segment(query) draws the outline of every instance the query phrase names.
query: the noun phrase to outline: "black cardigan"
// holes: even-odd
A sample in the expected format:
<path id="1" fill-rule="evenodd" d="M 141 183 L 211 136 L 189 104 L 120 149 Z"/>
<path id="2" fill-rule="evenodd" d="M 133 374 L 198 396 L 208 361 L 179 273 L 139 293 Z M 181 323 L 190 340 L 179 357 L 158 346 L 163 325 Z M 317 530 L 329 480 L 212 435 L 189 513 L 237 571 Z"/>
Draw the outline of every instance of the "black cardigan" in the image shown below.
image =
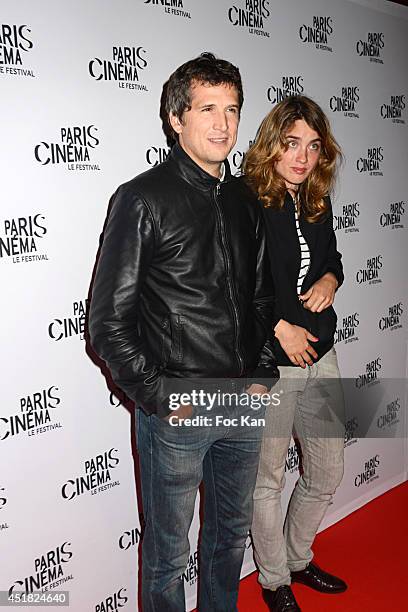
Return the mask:
<path id="1" fill-rule="evenodd" d="M 266 208 L 262 205 L 266 227 L 267 243 L 275 287 L 276 303 L 274 317 L 276 321 L 282 318 L 290 323 L 304 327 L 320 340 L 311 343 L 317 353 L 319 359 L 333 347 L 337 318 L 332 305 L 319 313 L 313 313 L 303 307 L 297 295 L 297 282 L 300 265 L 300 247 L 296 229 L 294 201 L 287 191 L 283 208 L 279 210 L 272 207 Z M 326 198 L 329 208 L 328 213 L 323 220 L 317 223 L 307 222 L 301 212 L 299 222 L 301 231 L 310 249 L 311 260 L 309 269 L 302 283 L 302 293 L 306 292 L 311 286 L 327 272 L 331 272 L 337 277 L 339 287 L 344 279 L 341 255 L 337 250 L 336 239 L 333 227 L 333 217 L 330 199 Z M 276 338 L 273 346 L 278 365 L 292 365 Z"/>

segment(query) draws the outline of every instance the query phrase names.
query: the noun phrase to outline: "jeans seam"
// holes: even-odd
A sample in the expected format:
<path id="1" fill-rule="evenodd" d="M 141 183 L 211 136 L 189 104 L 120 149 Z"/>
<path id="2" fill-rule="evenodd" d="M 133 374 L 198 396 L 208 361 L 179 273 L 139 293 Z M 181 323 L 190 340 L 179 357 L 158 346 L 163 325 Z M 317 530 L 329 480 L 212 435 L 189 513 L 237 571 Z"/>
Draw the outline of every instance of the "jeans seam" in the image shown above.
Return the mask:
<path id="1" fill-rule="evenodd" d="M 303 413 L 299 405 L 298 404 L 298 408 L 302 427 L 303 431 L 302 434 L 304 442 L 305 448 L 305 455 L 307 455 L 309 460 L 311 455 L 308 437 L 306 430 L 305 423 L 305 418 Z M 302 448 L 302 444 L 301 442 L 301 446 Z M 309 485 L 308 483 L 308 487 L 309 489 Z"/>
<path id="2" fill-rule="evenodd" d="M 306 432 L 304 416 L 300 407 L 298 400 L 295 410 L 297 409 L 300 417 L 302 432 L 302 436 L 304 443 L 306 453 L 302 452 L 302 456 L 305 455 L 310 454 L 308 448 L 308 438 Z M 297 516 L 299 510 L 300 504 L 298 503 L 293 509 L 289 505 L 290 514 L 293 519 Z M 287 565 L 290 572 L 291 570 L 289 560 L 287 558 Z M 296 488 L 299 487 L 299 478 L 296 484 Z M 301 448 L 303 452 L 303 446 L 301 441 Z M 308 489 L 309 487 L 309 483 L 306 483 Z M 286 518 L 287 520 L 289 516 L 288 512 Z M 306 386 L 303 392 L 305 392 Z M 308 380 L 310 377 L 308 375 Z"/>
<path id="3" fill-rule="evenodd" d="M 157 542 L 156 531 L 154 527 L 155 522 L 152 518 L 152 513 L 153 501 L 152 497 L 153 493 L 153 452 L 150 452 L 150 466 L 149 489 L 149 493 L 150 505 L 149 512 L 150 518 L 154 552 L 156 563 L 153 570 L 153 574 L 156 576 L 159 565 L 159 559 L 158 555 Z M 150 450 L 153 451 L 152 420 L 152 417 L 150 417 L 149 428 L 150 446 Z"/>
<path id="4" fill-rule="evenodd" d="M 219 527 L 218 514 L 217 512 L 218 508 L 218 502 L 216 492 L 212 455 L 210 449 L 209 454 L 209 458 L 211 467 L 211 471 L 213 487 L 214 502 L 215 524 L 216 528 L 215 533 L 215 540 L 213 548 L 213 553 L 211 557 L 209 573 L 210 573 L 211 593 L 211 600 L 213 604 L 214 609 L 216 610 L 215 590 L 214 577 L 214 561 L 215 553 L 217 548 L 218 540 L 218 531 Z"/>
<path id="5" fill-rule="evenodd" d="M 299 406 L 299 414 L 301 426 L 303 430 L 303 443 L 301 443 L 302 449 L 304 445 L 305 451 L 306 452 L 302 454 L 310 458 L 313 454 L 308 450 L 310 449 L 309 438 L 306 434 L 305 425 L 305 418 L 303 412 Z M 315 364 L 316 368 L 316 375 L 314 378 L 315 380 L 319 378 L 323 379 L 325 378 L 324 374 L 320 376 L 319 375 L 322 369 L 322 364 Z M 309 490 L 312 483 L 312 475 L 307 483 L 303 477 L 303 481 L 307 486 L 307 490 Z M 298 504 L 291 514 L 294 519 L 297 515 L 300 504 Z M 300 571 L 297 566 L 294 571 Z M 332 499 L 334 494 L 331 494 Z M 303 560 L 301 564 L 303 566 Z M 299 569 L 304 569 L 303 567 Z M 330 352 L 327 354 L 330 355 Z"/>

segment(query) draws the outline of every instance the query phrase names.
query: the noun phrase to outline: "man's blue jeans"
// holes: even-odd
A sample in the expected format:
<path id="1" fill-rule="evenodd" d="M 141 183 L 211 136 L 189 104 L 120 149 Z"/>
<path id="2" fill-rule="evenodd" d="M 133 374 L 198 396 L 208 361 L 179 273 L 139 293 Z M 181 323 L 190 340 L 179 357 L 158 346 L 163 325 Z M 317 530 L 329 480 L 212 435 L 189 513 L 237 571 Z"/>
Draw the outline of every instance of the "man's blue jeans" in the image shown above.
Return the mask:
<path id="1" fill-rule="evenodd" d="M 145 529 L 142 546 L 142 592 L 143 612 L 185 612 L 184 584 L 181 576 L 186 569 L 189 555 L 188 533 L 193 517 L 196 496 L 200 482 L 204 480 L 204 510 L 203 525 L 200 536 L 199 612 L 232 612 L 237 610 L 236 605 L 240 574 L 246 541 L 252 518 L 252 499 L 258 465 L 263 426 L 208 426 L 176 427 L 154 415 L 146 416 L 139 408 L 137 423 L 137 442 L 140 460 L 143 508 L 145 519 Z M 222 408 L 222 414 L 227 418 L 234 417 L 240 420 L 241 415 L 262 418 L 264 411 L 234 406 Z"/>

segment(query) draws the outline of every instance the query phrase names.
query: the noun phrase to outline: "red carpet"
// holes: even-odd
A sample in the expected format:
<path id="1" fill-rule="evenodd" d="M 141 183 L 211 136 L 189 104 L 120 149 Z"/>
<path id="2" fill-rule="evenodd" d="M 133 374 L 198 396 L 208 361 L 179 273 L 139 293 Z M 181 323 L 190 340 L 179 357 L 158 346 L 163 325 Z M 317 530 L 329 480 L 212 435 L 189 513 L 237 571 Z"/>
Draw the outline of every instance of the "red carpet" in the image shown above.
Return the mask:
<path id="1" fill-rule="evenodd" d="M 314 546 L 315 560 L 324 569 L 340 576 L 347 582 L 349 587 L 346 592 L 338 595 L 327 595 L 316 592 L 302 585 L 294 585 L 293 590 L 303 612 L 352 612 L 356 611 L 373 612 L 388 610 L 405 612 L 408 608 L 406 588 L 408 581 L 408 481 L 376 499 L 317 536 Z M 263 601 L 255 572 L 241 582 L 239 597 L 239 612 L 261 612 L 268 610 Z"/>

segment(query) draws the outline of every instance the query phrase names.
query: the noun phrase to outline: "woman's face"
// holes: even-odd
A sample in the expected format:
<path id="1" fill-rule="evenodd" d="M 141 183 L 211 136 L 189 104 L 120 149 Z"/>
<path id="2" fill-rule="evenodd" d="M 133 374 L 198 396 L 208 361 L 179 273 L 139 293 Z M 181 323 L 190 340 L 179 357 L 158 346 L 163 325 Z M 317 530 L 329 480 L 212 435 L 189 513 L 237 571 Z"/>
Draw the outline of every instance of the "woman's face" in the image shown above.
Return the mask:
<path id="1" fill-rule="evenodd" d="M 313 170 L 318 162 L 321 151 L 321 139 L 318 133 L 315 131 L 302 119 L 296 121 L 286 134 L 287 149 L 282 151 L 280 159 L 275 164 L 275 171 L 284 179 L 286 186 L 289 190 L 296 191 L 301 183 L 303 183 Z"/>

